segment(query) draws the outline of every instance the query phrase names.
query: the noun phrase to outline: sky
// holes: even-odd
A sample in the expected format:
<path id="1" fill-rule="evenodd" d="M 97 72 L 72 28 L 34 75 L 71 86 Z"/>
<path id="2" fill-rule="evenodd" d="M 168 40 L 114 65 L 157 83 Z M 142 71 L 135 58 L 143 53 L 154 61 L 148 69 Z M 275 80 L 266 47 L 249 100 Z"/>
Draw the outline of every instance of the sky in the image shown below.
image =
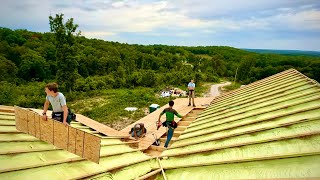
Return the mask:
<path id="1" fill-rule="evenodd" d="M 74 1 L 63 0 L 0 0 L 0 27 L 5 27 L 13 29 L 25 29 L 37 32 L 49 32 L 49 16 L 62 13 L 66 19 L 74 18 L 74 22 L 78 25 L 82 35 L 86 37 L 131 44 L 158 44 L 184 46 L 229 46 L 239 48 L 307 50 L 320 51 L 320 0 L 163 0 L 159 1 L 155 0 L 81 0 Z"/>

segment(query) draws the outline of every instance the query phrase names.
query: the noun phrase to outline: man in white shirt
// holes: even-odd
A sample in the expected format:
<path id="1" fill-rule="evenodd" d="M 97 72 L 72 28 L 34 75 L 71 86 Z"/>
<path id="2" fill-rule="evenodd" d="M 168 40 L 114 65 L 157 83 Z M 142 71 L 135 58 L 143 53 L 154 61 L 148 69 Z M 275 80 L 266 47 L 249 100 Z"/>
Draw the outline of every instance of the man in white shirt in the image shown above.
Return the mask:
<path id="1" fill-rule="evenodd" d="M 48 111 L 49 103 L 51 103 L 53 110 L 52 115 L 52 119 L 54 119 L 61 122 L 66 126 L 71 122 L 67 122 L 68 114 L 68 108 L 66 104 L 66 100 L 64 95 L 60 92 L 58 92 L 58 85 L 55 83 L 48 83 L 45 87 L 45 91 L 47 95 L 46 98 L 44 105 L 43 117 L 42 117 L 45 121 L 47 118 L 46 112 Z"/>
<path id="2" fill-rule="evenodd" d="M 195 85 L 194 80 L 192 80 L 188 83 L 189 97 L 189 105 L 187 106 L 191 106 L 191 97 L 192 99 L 193 107 L 197 107 L 196 106 L 194 102 L 195 93 L 194 89 L 195 91 Z"/>

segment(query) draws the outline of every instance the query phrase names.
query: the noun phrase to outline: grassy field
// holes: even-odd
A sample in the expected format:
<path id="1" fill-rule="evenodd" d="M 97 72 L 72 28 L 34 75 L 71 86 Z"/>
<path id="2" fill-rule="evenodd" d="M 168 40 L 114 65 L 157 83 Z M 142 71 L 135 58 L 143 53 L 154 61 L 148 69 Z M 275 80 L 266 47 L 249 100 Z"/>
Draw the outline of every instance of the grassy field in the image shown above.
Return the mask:
<path id="1" fill-rule="evenodd" d="M 152 88 L 137 88 L 133 89 L 114 89 L 99 91 L 96 96 L 86 97 L 79 100 L 68 101 L 68 105 L 74 112 L 82 114 L 102 123 L 107 125 L 115 129 L 120 130 L 145 116 L 149 111 L 149 106 L 152 104 L 158 104 L 162 106 L 166 104 L 171 100 L 175 98 L 171 97 L 164 97 L 166 98 L 159 97 L 160 91 L 162 89 Z M 196 97 L 202 97 L 208 91 L 210 87 L 208 83 L 198 86 L 196 92 Z M 138 111 L 130 112 L 123 110 L 127 107 L 137 107 Z M 178 87 L 182 89 L 187 89 L 184 87 Z"/>

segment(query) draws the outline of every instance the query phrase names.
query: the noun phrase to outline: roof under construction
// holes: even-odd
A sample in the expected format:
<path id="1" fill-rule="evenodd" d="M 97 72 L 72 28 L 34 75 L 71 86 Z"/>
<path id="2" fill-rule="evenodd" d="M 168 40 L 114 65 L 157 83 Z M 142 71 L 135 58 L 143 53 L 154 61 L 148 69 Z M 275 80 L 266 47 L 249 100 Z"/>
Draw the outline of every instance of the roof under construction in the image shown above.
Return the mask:
<path id="1" fill-rule="evenodd" d="M 203 106 L 193 108 L 187 106 L 187 98 L 176 99 L 174 108 L 181 114 L 186 116 L 182 119 L 177 119 L 178 125 L 168 149 L 164 149 L 163 146 L 153 146 L 154 134 L 163 141 L 166 135 L 164 126 L 157 131 L 155 124 L 160 113 L 166 106 L 161 108 L 138 121 L 145 123 L 148 133 L 146 137 L 137 141 L 128 139 L 127 135 L 131 125 L 121 131 L 117 131 L 102 125 L 86 117 L 82 116 L 68 128 L 76 128 L 74 147 L 77 148 L 78 143 L 87 133 L 99 138 L 99 164 L 90 161 L 69 150 L 70 140 L 70 130 L 69 132 L 67 146 L 63 147 L 55 144 L 58 140 L 50 143 L 41 135 L 46 128 L 37 128 L 35 122 L 42 122 L 33 120 L 35 131 L 31 123 L 24 133 L 16 129 L 16 119 L 13 107 L 0 106 L 0 179 L 98 179 L 164 179 L 239 179 L 320 178 L 320 85 L 315 81 L 308 78 L 294 69 L 291 69 L 213 98 L 197 98 L 196 103 Z M 33 109 L 34 114 L 41 111 Z"/>

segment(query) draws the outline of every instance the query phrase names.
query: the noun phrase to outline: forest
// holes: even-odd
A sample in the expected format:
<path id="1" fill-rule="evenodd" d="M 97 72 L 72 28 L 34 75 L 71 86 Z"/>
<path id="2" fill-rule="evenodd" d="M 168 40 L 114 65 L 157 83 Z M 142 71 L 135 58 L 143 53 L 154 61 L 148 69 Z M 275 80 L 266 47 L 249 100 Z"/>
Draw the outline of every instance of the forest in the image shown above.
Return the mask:
<path id="1" fill-rule="evenodd" d="M 76 32 L 77 27 L 71 19 L 65 25 L 70 27 L 70 31 L 67 30 L 58 36 L 57 24 L 63 26 L 62 18 L 58 16 L 50 19 L 51 27 L 51 32 L 42 33 L 19 29 L 14 30 L 3 27 L 0 28 L 0 105 L 19 105 L 25 107 L 42 107 L 44 99 L 44 87 L 46 83 L 54 81 L 58 82 L 63 92 L 67 93 L 67 97 L 71 101 L 99 94 L 99 90 L 104 90 L 146 88 L 162 88 L 168 86 L 185 86 L 193 78 L 197 84 L 208 82 L 219 82 L 221 78 L 237 82 L 241 84 L 247 84 L 259 80 L 290 68 L 294 68 L 311 78 L 320 81 L 320 56 L 266 54 L 252 52 L 225 46 L 205 46 L 191 47 L 183 46 L 149 45 L 128 44 L 95 39 L 89 39 Z"/>

